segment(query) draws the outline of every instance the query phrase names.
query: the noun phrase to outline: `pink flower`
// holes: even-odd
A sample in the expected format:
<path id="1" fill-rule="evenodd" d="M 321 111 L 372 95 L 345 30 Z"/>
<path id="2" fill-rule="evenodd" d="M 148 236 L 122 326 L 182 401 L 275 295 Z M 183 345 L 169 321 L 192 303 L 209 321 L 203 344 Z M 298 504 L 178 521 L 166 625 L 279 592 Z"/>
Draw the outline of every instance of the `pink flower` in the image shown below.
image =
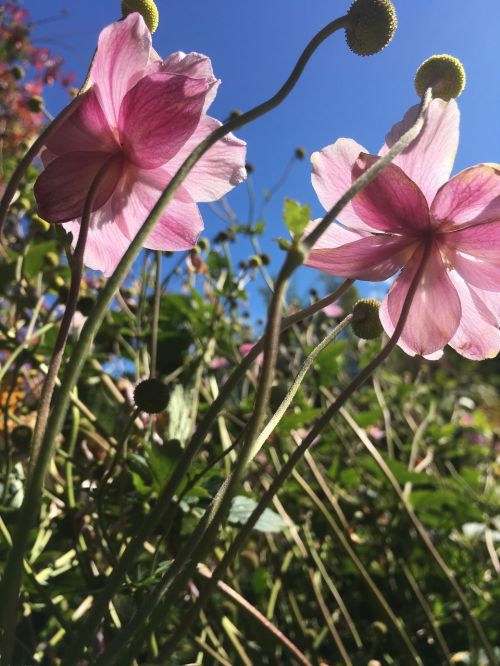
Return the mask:
<path id="1" fill-rule="evenodd" d="M 426 244 L 431 247 L 399 344 L 407 353 L 439 358 L 445 345 L 449 344 L 465 357 L 477 360 L 496 356 L 500 346 L 500 166 L 484 164 L 466 169 L 448 180 L 458 144 L 459 114 L 456 103 L 432 100 L 422 134 L 343 210 L 339 220 L 344 225 L 332 224 L 313 249 L 307 264 L 338 276 L 374 281 L 385 280 L 400 270 L 381 307 L 381 321 L 387 333 L 392 335 L 413 278 L 421 262 Z M 312 182 L 322 204 L 327 209 L 331 208 L 353 181 L 378 159 L 353 140 L 340 139 L 335 143 L 314 154 Z M 413 107 L 390 132 L 379 154 L 383 155 L 416 119 L 417 107 Z"/>
<path id="2" fill-rule="evenodd" d="M 244 342 L 239 347 L 239 351 L 242 356 L 243 357 L 247 356 L 254 348 L 254 343 L 248 342 Z M 259 353 L 254 362 L 259 367 L 261 367 L 263 363 L 263 353 Z"/>
<path id="3" fill-rule="evenodd" d="M 93 179 L 105 164 L 108 168 L 97 195 L 91 219 L 85 255 L 85 264 L 108 275 L 113 271 L 163 190 L 190 152 L 221 123 L 205 114 L 214 97 L 220 81 L 214 78 L 209 58 L 196 53 L 187 54 L 176 52 L 163 62 L 151 46 L 151 36 L 141 16 L 135 13 L 104 29 L 99 38 L 97 53 L 91 71 L 91 88 L 74 114 L 49 139 L 42 157 L 46 168 L 35 183 L 35 192 L 41 217 L 51 222 L 60 222 L 77 239 L 84 202 Z M 185 250 L 193 247 L 204 225 L 196 203 L 218 199 L 245 178 L 245 143 L 230 134 L 210 149 L 191 171 L 147 239 L 146 248 L 164 250 Z"/>
<path id="4" fill-rule="evenodd" d="M 331 303 L 323 308 L 322 311 L 327 317 L 337 318 L 343 315 L 344 311 L 342 307 L 335 303 Z"/>

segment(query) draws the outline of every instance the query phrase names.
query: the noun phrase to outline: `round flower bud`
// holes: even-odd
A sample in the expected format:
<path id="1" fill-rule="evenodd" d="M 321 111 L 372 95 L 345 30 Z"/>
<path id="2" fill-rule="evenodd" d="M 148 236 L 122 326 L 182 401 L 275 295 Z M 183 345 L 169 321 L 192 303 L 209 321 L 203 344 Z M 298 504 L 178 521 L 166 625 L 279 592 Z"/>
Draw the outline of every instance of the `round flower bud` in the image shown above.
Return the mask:
<path id="1" fill-rule="evenodd" d="M 252 255 L 249 259 L 249 266 L 253 268 L 257 268 L 262 266 L 262 260 L 260 256 L 258 255 Z"/>
<path id="2" fill-rule="evenodd" d="M 210 244 L 209 240 L 203 237 L 200 237 L 197 244 L 200 249 L 205 251 L 210 249 Z"/>
<path id="3" fill-rule="evenodd" d="M 301 160 L 305 159 L 306 155 L 306 153 L 305 149 L 301 147 L 297 147 L 294 152 L 295 158 L 299 160 Z"/>
<path id="4" fill-rule="evenodd" d="M 38 113 L 42 111 L 44 106 L 44 102 L 42 98 L 38 95 L 34 95 L 34 96 L 27 100 L 26 104 L 29 110 L 34 113 Z"/>
<path id="5" fill-rule="evenodd" d="M 347 44 L 354 53 L 363 56 L 372 55 L 384 49 L 390 42 L 397 27 L 397 17 L 395 9 L 390 0 L 354 0 L 347 14 L 349 24 L 345 31 Z"/>
<path id="6" fill-rule="evenodd" d="M 465 87 L 466 79 L 465 71 L 461 62 L 456 57 L 446 54 L 432 56 L 423 62 L 418 69 L 414 81 L 417 94 L 422 98 L 427 88 L 432 87 L 433 96 L 448 101 L 459 96 Z"/>
<path id="7" fill-rule="evenodd" d="M 351 325 L 353 332 L 360 338 L 368 340 L 375 339 L 381 334 L 383 329 L 380 321 L 379 314 L 380 302 L 371 298 L 365 298 L 357 301 L 354 306 L 353 311 L 353 319 Z"/>
<path id="8" fill-rule="evenodd" d="M 88 317 L 90 314 L 95 304 L 95 299 L 90 296 L 83 296 L 78 299 L 76 308 L 83 316 Z"/>
<path id="9" fill-rule="evenodd" d="M 154 33 L 158 26 L 159 20 L 159 13 L 155 3 L 153 0 L 122 0 L 121 6 L 122 12 L 122 16 L 124 17 L 131 13 L 136 12 L 142 16 L 147 26 L 151 33 Z"/>
<path id="10" fill-rule="evenodd" d="M 24 68 L 19 65 L 14 65 L 11 70 L 12 77 L 16 80 L 20 80 L 25 77 L 25 72 Z"/>
<path id="11" fill-rule="evenodd" d="M 271 260 L 270 256 L 268 254 L 264 253 L 260 255 L 260 259 L 262 263 L 263 266 L 267 266 L 270 264 Z"/>
<path id="12" fill-rule="evenodd" d="M 246 162 L 245 167 L 247 174 L 252 174 L 255 170 L 255 168 L 253 164 L 251 163 L 247 163 Z"/>
<path id="13" fill-rule="evenodd" d="M 23 425 L 18 425 L 12 430 L 11 437 L 12 443 L 14 447 L 20 451 L 24 451 L 28 450 L 31 440 L 33 432 L 29 426 Z"/>
<path id="14" fill-rule="evenodd" d="M 156 378 L 152 378 L 139 382 L 134 390 L 134 403 L 139 410 L 150 414 L 155 414 L 164 410 L 168 403 L 170 394 L 170 388 L 163 382 Z"/>

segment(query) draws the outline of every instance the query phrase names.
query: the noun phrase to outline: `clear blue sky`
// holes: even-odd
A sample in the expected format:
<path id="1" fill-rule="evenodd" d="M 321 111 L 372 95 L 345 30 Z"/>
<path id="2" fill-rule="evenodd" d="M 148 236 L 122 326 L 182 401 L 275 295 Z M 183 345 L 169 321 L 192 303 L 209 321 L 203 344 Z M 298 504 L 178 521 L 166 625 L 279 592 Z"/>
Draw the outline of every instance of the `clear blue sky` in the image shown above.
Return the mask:
<path id="1" fill-rule="evenodd" d="M 378 151 L 386 131 L 417 101 L 412 82 L 416 68 L 428 56 L 437 53 L 450 53 L 460 58 L 467 71 L 467 87 L 458 102 L 462 113 L 461 140 L 454 171 L 481 162 L 500 162 L 500 2 L 496 0 L 395 0 L 400 25 L 395 37 L 386 51 L 369 58 L 357 57 L 346 48 L 343 34 L 339 33 L 330 38 L 313 57 L 302 79 L 286 102 L 274 112 L 238 132 L 248 143 L 248 160 L 256 166 L 254 180 L 257 191 L 268 188 L 278 179 L 295 147 L 303 145 L 309 153 L 335 141 L 339 137 L 353 137 L 373 152 Z M 270 96 L 282 84 L 308 40 L 329 21 L 345 13 L 350 4 L 349 0 L 255 0 L 251 2 L 236 0 L 158 0 L 160 27 L 154 35 L 154 46 L 163 57 L 177 50 L 203 52 L 211 57 L 215 73 L 222 81 L 217 98 L 209 112 L 222 120 L 234 108 L 246 110 Z M 60 20 L 41 24 L 35 31 L 36 44 L 48 46 L 65 58 L 68 68 L 74 70 L 81 83 L 101 28 L 120 17 L 120 0 L 53 0 L 49 3 L 38 0 L 25 0 L 24 5 L 37 21 L 66 9 L 69 14 Z M 312 205 L 315 217 L 322 212 L 310 183 L 309 159 L 296 166 L 286 185 L 269 209 L 267 235 L 262 243 L 277 261 L 279 253 L 273 249 L 271 238 L 286 234 L 281 221 L 282 200 L 285 195 Z M 47 107 L 55 114 L 65 102 L 65 95 L 54 89 L 47 95 Z M 244 218 L 246 207 L 245 186 L 229 199 Z M 204 210 L 208 238 L 222 228 L 222 224 Z M 311 269 L 302 269 L 301 285 L 313 281 L 317 274 Z"/>

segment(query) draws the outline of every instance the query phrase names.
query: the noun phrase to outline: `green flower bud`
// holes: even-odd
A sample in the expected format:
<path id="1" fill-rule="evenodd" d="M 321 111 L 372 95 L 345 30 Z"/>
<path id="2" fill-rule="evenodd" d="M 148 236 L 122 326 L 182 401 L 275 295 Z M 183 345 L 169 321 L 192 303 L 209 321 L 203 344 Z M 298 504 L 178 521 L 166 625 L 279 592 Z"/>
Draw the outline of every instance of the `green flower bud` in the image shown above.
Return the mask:
<path id="1" fill-rule="evenodd" d="M 432 56 L 423 62 L 418 69 L 414 81 L 417 93 L 421 98 L 427 89 L 432 86 L 433 97 L 442 99 L 446 101 L 459 96 L 465 87 L 466 81 L 466 76 L 464 68 L 461 62 L 456 57 L 446 54 Z"/>
<path id="2" fill-rule="evenodd" d="M 371 298 L 365 298 L 357 301 L 354 306 L 353 311 L 353 319 L 351 325 L 353 332 L 360 338 L 368 340 L 375 339 L 381 334 L 383 329 L 380 321 L 379 314 L 380 302 Z"/>
<path id="3" fill-rule="evenodd" d="M 44 106 L 44 101 L 39 95 L 35 95 L 29 99 L 26 103 L 27 107 L 30 111 L 34 113 L 38 113 L 42 111 Z"/>
<path id="4" fill-rule="evenodd" d="M 305 149 L 301 147 L 297 147 L 294 152 L 295 158 L 299 160 L 301 160 L 305 159 L 306 155 L 306 151 Z"/>
<path id="5" fill-rule="evenodd" d="M 260 259 L 262 263 L 262 265 L 267 266 L 270 264 L 271 260 L 270 256 L 268 254 L 264 253 L 260 255 Z"/>
<path id="6" fill-rule="evenodd" d="M 33 434 L 32 430 L 29 426 L 23 425 L 18 425 L 12 430 L 11 437 L 13 447 L 20 451 L 24 451 L 28 450 L 31 440 Z"/>
<path id="7" fill-rule="evenodd" d="M 76 308 L 82 315 L 88 317 L 90 314 L 95 304 L 95 299 L 90 296 L 83 296 L 78 299 Z"/>
<path id="8" fill-rule="evenodd" d="M 15 80 L 20 80 L 25 77 L 25 72 L 24 68 L 19 65 L 14 65 L 11 70 L 12 75 Z"/>
<path id="9" fill-rule="evenodd" d="M 255 168 L 253 164 L 251 163 L 247 163 L 246 162 L 245 167 L 247 174 L 252 174 L 255 170 Z"/>
<path id="10" fill-rule="evenodd" d="M 397 16 L 394 6 L 390 0 L 354 0 L 347 14 L 349 25 L 345 30 L 346 40 L 349 48 L 355 53 L 362 56 L 372 55 L 384 49 L 390 42 L 397 27 Z"/>
<path id="11" fill-rule="evenodd" d="M 151 378 L 141 382 L 135 387 L 134 394 L 134 402 L 137 408 L 142 411 L 151 414 L 155 414 L 164 410 L 168 403 L 170 394 L 170 388 L 163 382 L 156 378 Z"/>
<path id="12" fill-rule="evenodd" d="M 249 259 L 249 266 L 253 268 L 257 268 L 262 266 L 262 261 L 260 256 L 256 255 L 252 255 Z"/>
<path id="13" fill-rule="evenodd" d="M 55 252 L 49 252 L 45 255 L 44 259 L 47 265 L 52 266 L 50 267 L 55 267 L 59 265 L 59 255 Z"/>
<path id="14" fill-rule="evenodd" d="M 143 18 L 147 26 L 151 33 L 154 33 L 158 26 L 159 20 L 159 13 L 156 4 L 151 0 L 122 0 L 121 7 L 123 17 L 124 17 L 133 12 L 138 12 Z"/>
<path id="15" fill-rule="evenodd" d="M 206 251 L 210 249 L 210 244 L 209 240 L 203 237 L 200 237 L 197 244 L 200 249 Z"/>

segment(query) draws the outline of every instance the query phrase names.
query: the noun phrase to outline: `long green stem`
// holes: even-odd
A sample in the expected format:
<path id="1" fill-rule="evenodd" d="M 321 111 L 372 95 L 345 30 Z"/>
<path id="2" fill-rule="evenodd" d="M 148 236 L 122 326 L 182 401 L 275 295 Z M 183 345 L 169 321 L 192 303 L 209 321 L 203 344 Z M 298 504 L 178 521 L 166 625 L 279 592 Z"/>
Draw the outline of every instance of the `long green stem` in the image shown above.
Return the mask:
<path id="1" fill-rule="evenodd" d="M 399 320 L 389 341 L 378 354 L 350 383 L 339 395 L 332 405 L 327 409 L 301 443 L 293 452 L 261 499 L 248 520 L 238 534 L 223 558 L 216 568 L 211 579 L 200 592 L 199 598 L 184 618 L 182 623 L 167 642 L 168 649 L 163 649 L 161 654 L 171 654 L 178 642 L 195 619 L 202 605 L 211 594 L 217 581 L 224 573 L 227 567 L 232 561 L 267 506 L 286 480 L 296 464 L 312 444 L 317 437 L 356 389 L 363 384 L 371 374 L 388 356 L 396 345 L 401 335 L 409 313 L 412 301 L 428 260 L 432 247 L 431 243 L 427 243 L 419 267 L 406 297 Z M 152 627 L 159 615 L 165 611 L 165 604 L 172 601 L 171 595 L 166 595 L 162 604 L 158 605 L 151 615 Z"/>
<path id="2" fill-rule="evenodd" d="M 81 650 L 85 641 L 95 628 L 106 611 L 108 604 L 142 547 L 145 540 L 160 522 L 168 511 L 172 510 L 171 501 L 193 458 L 202 444 L 213 422 L 227 399 L 244 376 L 246 372 L 263 348 L 263 337 L 234 370 L 211 405 L 186 448 L 182 457 L 162 491 L 155 506 L 123 554 L 118 564 L 110 575 L 103 591 L 96 599 L 87 619 L 70 650 L 69 659 L 76 653 L 77 649 Z M 282 321 L 281 332 L 285 331 L 296 323 L 314 314 L 331 303 L 336 301 L 352 286 L 353 280 L 346 280 L 333 292 L 319 301 L 289 316 Z M 74 662 L 68 661 L 69 666 Z"/>
<path id="3" fill-rule="evenodd" d="M 22 563 L 30 530 L 36 518 L 47 467 L 53 451 L 42 448 L 42 441 L 48 419 L 52 398 L 63 357 L 66 343 L 77 302 L 83 270 L 83 257 L 93 205 L 103 179 L 109 167 L 109 160 L 98 172 L 92 183 L 85 201 L 79 235 L 72 259 L 72 275 L 68 299 L 55 344 L 50 364 L 45 379 L 39 404 L 37 420 L 33 437 L 29 471 L 23 503 L 19 515 L 14 536 L 12 549 L 10 550 L 2 581 L 1 592 L 2 605 L 0 609 L 0 625 L 3 630 L 2 639 L 1 662 L 2 666 L 9 664 L 13 648 L 17 615 L 17 605 L 22 575 Z"/>
<path id="4" fill-rule="evenodd" d="M 304 362 L 293 382 L 285 397 L 265 427 L 255 441 L 251 451 L 252 460 L 260 450 L 271 434 L 275 429 L 283 417 L 296 394 L 305 376 L 320 353 L 337 338 L 340 333 L 351 323 L 353 316 L 349 315 L 343 319 L 313 350 Z"/>
<path id="5" fill-rule="evenodd" d="M 277 278 L 269 310 L 268 324 L 264 338 L 264 359 L 253 412 L 246 433 L 246 438 L 231 475 L 221 487 L 213 500 L 211 505 L 188 541 L 178 555 L 174 563 L 148 598 L 146 609 L 146 603 L 138 610 L 127 629 L 127 636 L 131 637 L 132 625 L 140 635 L 139 628 L 156 604 L 164 607 L 160 600 L 163 595 L 171 601 L 189 575 L 189 569 L 209 551 L 211 542 L 215 537 L 229 507 L 231 500 L 240 484 L 252 455 L 256 438 L 260 430 L 266 409 L 274 373 L 281 323 L 281 306 L 289 278 L 297 267 L 301 264 L 310 249 L 329 225 L 338 215 L 348 202 L 417 137 L 424 124 L 427 110 L 432 99 L 432 90 L 428 89 L 423 97 L 417 118 L 413 126 L 398 140 L 387 154 L 381 158 L 357 180 L 325 216 L 317 226 L 302 242 L 304 253 L 301 257 L 292 249 L 288 254 Z M 133 652 L 124 647 L 120 653 L 129 655 Z M 425 258 L 430 250 L 427 246 Z M 107 652 L 112 653 L 113 647 Z"/>

